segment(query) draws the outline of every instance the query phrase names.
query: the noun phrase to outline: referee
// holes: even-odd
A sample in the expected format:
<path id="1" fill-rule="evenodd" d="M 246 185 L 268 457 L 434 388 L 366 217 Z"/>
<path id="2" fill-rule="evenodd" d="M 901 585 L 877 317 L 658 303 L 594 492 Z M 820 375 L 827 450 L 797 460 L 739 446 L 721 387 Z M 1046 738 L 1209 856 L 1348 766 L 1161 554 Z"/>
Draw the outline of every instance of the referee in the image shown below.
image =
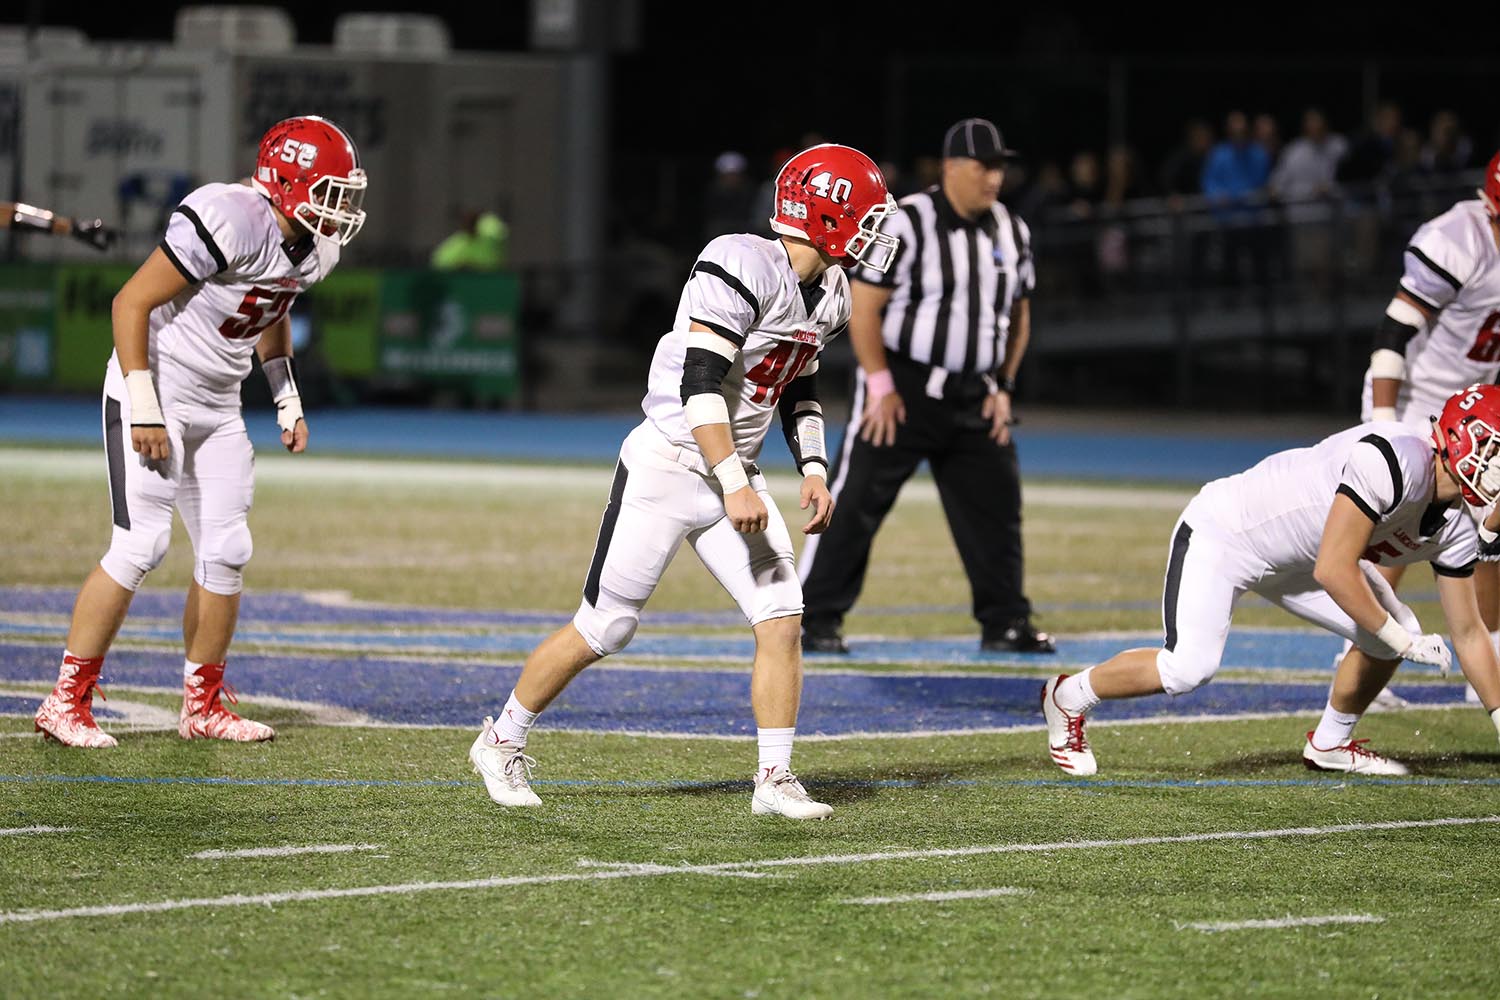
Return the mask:
<path id="1" fill-rule="evenodd" d="M 941 185 L 903 199 L 881 229 L 901 239 L 899 256 L 884 276 L 865 267 L 853 272 L 850 334 L 858 364 L 851 418 L 831 486 L 839 511 L 826 533 L 809 537 L 800 560 L 805 602 L 803 647 L 807 652 L 847 653 L 842 621 L 861 591 L 873 539 L 902 487 L 924 459 L 928 460 L 972 590 L 974 615 L 981 625 L 981 650 L 1055 653 L 1054 639 L 1035 629 L 1022 587 L 1021 495 L 1016 451 L 1010 435 L 1011 397 L 1029 336 L 1029 296 L 1035 285 L 1028 226 L 997 201 L 1006 161 L 1015 157 L 992 122 L 972 117 L 953 124 L 944 137 Z"/>

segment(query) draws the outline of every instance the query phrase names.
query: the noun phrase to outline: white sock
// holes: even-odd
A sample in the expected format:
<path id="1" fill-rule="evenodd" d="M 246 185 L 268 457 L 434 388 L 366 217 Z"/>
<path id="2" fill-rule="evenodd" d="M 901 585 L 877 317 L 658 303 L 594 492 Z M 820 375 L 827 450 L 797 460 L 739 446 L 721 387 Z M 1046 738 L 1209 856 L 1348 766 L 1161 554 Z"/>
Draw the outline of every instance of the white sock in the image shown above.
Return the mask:
<path id="1" fill-rule="evenodd" d="M 1489 632 L 1492 641 L 1492 645 L 1496 650 L 1498 655 L 1500 652 L 1500 630 Z"/>
<path id="2" fill-rule="evenodd" d="M 786 728 L 757 728 L 759 759 L 759 768 L 761 773 L 768 773 L 778 766 L 789 769 L 795 731 L 795 726 Z"/>
<path id="3" fill-rule="evenodd" d="M 1056 686 L 1054 690 L 1054 700 L 1059 707 L 1068 712 L 1075 714 L 1086 712 L 1095 707 L 1101 700 L 1093 690 L 1089 676 L 1095 667 L 1091 667 L 1078 674 L 1071 675 Z"/>
<path id="4" fill-rule="evenodd" d="M 1353 730 L 1361 715 L 1338 712 L 1332 705 L 1330 701 L 1326 706 L 1322 717 L 1311 738 L 1312 745 L 1317 749 L 1330 750 L 1344 745 L 1349 742 Z"/>
<path id="5" fill-rule="evenodd" d="M 195 663 L 185 658 L 184 662 L 183 675 L 185 681 L 192 679 L 203 665 L 200 663 Z"/>
<path id="6" fill-rule="evenodd" d="M 494 730 L 502 742 L 507 742 L 523 748 L 526 744 L 528 733 L 539 713 L 528 711 L 517 699 L 513 689 L 504 708 L 496 718 Z"/>

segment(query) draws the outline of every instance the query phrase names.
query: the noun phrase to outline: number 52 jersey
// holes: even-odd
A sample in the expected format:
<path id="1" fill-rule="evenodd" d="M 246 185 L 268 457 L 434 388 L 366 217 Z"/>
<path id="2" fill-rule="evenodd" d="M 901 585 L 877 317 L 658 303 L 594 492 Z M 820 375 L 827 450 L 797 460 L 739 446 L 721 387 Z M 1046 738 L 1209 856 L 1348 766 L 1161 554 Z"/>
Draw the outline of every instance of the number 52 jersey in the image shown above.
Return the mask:
<path id="1" fill-rule="evenodd" d="M 685 284 L 671 331 L 659 340 L 650 367 L 647 393 L 641 405 L 649 423 L 677 447 L 699 451 L 685 419 L 681 388 L 689 327 L 693 322 L 712 330 L 739 347 L 739 353 L 722 385 L 736 452 L 749 463 L 758 456 L 782 390 L 796 377 L 815 373 L 822 346 L 846 329 L 850 313 L 849 285 L 842 267 L 830 266 L 812 285 L 801 285 L 782 241 L 746 234 L 716 237 L 700 254 Z"/>
<path id="2" fill-rule="evenodd" d="M 153 310 L 149 317 L 150 363 L 164 400 L 190 400 L 202 405 L 239 408 L 240 385 L 251 370 L 251 356 L 263 330 L 284 317 L 296 296 L 326 276 L 339 261 L 337 241 L 307 237 L 287 248 L 276 219 L 276 209 L 254 189 L 243 184 L 209 183 L 191 192 L 172 214 L 160 248 L 190 285 L 172 300 Z"/>
<path id="3" fill-rule="evenodd" d="M 1411 339 L 1405 349 L 1407 376 L 1399 391 L 1396 407 L 1400 420 L 1425 428 L 1453 393 L 1475 382 L 1493 382 L 1500 367 L 1500 255 L 1483 201 L 1476 199 L 1462 202 L 1418 228 L 1405 251 L 1400 290 L 1436 314 L 1427 330 Z M 1371 379 L 1367 371 L 1363 394 L 1363 420 L 1371 419 Z"/>

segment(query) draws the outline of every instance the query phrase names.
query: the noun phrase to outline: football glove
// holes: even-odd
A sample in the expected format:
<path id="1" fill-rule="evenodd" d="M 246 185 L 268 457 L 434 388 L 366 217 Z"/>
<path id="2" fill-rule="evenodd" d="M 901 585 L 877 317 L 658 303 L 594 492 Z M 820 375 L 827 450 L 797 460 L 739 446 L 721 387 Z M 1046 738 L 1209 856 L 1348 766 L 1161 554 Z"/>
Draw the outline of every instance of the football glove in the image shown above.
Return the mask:
<path id="1" fill-rule="evenodd" d="M 87 220 L 75 218 L 72 222 L 71 234 L 82 242 L 100 251 L 107 251 L 119 236 L 118 231 L 105 226 L 101 219 L 96 218 Z"/>
<path id="2" fill-rule="evenodd" d="M 1442 635 L 1438 634 L 1425 634 L 1414 637 L 1410 646 L 1403 654 L 1403 658 L 1409 661 L 1438 667 L 1442 676 L 1447 677 L 1451 668 L 1451 653 Z"/>

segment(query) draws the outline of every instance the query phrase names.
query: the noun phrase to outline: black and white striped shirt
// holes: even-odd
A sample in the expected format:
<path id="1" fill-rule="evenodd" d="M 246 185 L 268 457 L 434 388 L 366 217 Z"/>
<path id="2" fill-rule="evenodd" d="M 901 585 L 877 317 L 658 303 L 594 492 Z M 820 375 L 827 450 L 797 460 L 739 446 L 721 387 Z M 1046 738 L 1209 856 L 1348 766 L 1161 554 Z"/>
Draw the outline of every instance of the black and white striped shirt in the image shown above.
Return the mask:
<path id="1" fill-rule="evenodd" d="M 893 290 L 881 323 L 885 349 L 919 362 L 963 374 L 993 372 L 1004 360 L 1012 303 L 1031 294 L 1036 281 L 1027 224 L 998 202 L 974 223 L 963 218 L 954 210 L 939 186 L 901 199 L 899 212 L 886 219 L 880 230 L 901 240 L 897 258 L 884 276 L 865 267 L 853 271 L 853 278 Z"/>

